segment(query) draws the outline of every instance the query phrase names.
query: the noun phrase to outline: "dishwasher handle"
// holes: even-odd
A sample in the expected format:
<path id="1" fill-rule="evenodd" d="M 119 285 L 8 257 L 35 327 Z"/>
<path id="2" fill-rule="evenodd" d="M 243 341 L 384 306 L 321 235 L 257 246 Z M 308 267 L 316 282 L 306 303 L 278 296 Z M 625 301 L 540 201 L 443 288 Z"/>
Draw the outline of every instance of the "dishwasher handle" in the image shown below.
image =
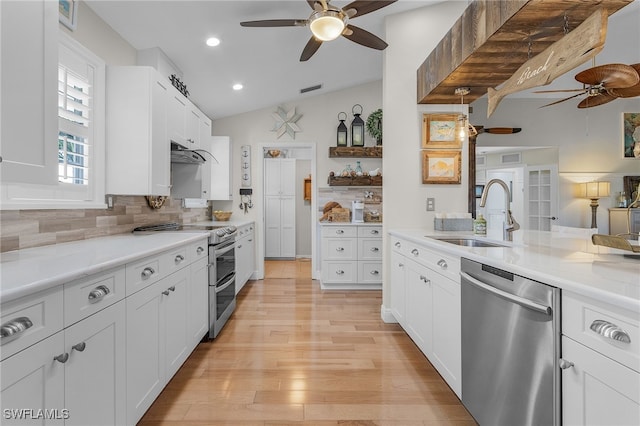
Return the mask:
<path id="1" fill-rule="evenodd" d="M 464 272 L 460 272 L 460 276 L 474 285 L 484 290 L 524 307 L 546 315 L 551 315 L 552 311 L 551 307 L 540 304 L 516 295 L 504 291 L 482 282 Z"/>

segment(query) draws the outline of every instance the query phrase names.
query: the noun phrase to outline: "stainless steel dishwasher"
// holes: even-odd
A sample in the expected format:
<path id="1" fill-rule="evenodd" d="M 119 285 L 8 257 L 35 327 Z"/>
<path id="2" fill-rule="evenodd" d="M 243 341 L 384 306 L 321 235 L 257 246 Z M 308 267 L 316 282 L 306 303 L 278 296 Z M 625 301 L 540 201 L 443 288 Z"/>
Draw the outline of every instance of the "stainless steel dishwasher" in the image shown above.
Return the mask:
<path id="1" fill-rule="evenodd" d="M 506 271 L 463 258 L 461 262 L 462 332 L 462 403 L 481 426 L 561 425 L 560 374 L 559 364 L 560 351 L 560 290 Z"/>

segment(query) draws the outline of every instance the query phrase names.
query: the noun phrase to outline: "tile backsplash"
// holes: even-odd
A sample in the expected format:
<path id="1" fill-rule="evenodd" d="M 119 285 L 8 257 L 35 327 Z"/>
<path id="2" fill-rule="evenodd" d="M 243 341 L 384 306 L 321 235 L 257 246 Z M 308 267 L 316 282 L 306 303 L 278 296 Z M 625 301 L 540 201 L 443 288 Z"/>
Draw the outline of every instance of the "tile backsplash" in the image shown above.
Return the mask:
<path id="1" fill-rule="evenodd" d="M 149 207 L 144 196 L 117 196 L 113 195 L 113 209 L 7 210 L 0 210 L 0 252 L 54 244 L 131 232 L 136 226 L 164 222 L 192 223 L 210 218 L 210 208 L 197 208 L 192 209 L 182 208 L 180 199 L 168 199 L 160 209 L 155 210 Z"/>

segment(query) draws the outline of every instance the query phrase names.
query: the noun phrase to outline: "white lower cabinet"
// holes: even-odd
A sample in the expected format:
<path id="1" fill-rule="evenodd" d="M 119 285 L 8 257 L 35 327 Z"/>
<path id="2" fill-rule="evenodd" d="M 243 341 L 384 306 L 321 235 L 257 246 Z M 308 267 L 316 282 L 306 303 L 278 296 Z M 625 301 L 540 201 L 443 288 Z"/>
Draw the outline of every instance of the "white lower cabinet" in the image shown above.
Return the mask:
<path id="1" fill-rule="evenodd" d="M 191 349 L 195 347 L 198 343 L 208 331 L 208 303 L 202 303 L 203 300 L 208 301 L 209 292 L 208 281 L 209 266 L 208 259 L 205 257 L 191 265 L 191 279 L 188 289 L 188 333 L 191 344 Z"/>
<path id="2" fill-rule="evenodd" d="M 391 311 L 395 318 L 457 395 L 461 397 L 461 292 L 459 276 L 460 259 L 434 251 L 407 241 L 391 236 L 390 240 L 391 244 Z"/>
<path id="3" fill-rule="evenodd" d="M 255 237 L 254 224 L 252 223 L 238 227 L 238 238 L 236 242 L 236 294 L 240 291 L 253 274 L 255 267 Z"/>

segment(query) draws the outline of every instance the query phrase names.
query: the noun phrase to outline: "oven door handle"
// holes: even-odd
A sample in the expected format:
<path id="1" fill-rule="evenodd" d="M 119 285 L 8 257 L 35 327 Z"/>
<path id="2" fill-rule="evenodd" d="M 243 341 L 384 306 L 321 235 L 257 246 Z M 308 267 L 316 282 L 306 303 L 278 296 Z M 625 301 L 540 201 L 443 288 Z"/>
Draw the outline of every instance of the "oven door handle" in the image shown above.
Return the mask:
<path id="1" fill-rule="evenodd" d="M 216 286 L 215 291 L 216 294 L 221 292 L 223 291 L 233 283 L 235 279 L 235 273 L 233 273 L 227 282 L 220 286 Z"/>
<path id="2" fill-rule="evenodd" d="M 235 245 L 235 240 L 231 240 L 231 241 L 227 243 L 226 243 L 221 244 L 223 245 L 213 246 L 214 253 L 214 257 L 218 257 L 225 254 L 230 251 L 234 249 Z"/>

